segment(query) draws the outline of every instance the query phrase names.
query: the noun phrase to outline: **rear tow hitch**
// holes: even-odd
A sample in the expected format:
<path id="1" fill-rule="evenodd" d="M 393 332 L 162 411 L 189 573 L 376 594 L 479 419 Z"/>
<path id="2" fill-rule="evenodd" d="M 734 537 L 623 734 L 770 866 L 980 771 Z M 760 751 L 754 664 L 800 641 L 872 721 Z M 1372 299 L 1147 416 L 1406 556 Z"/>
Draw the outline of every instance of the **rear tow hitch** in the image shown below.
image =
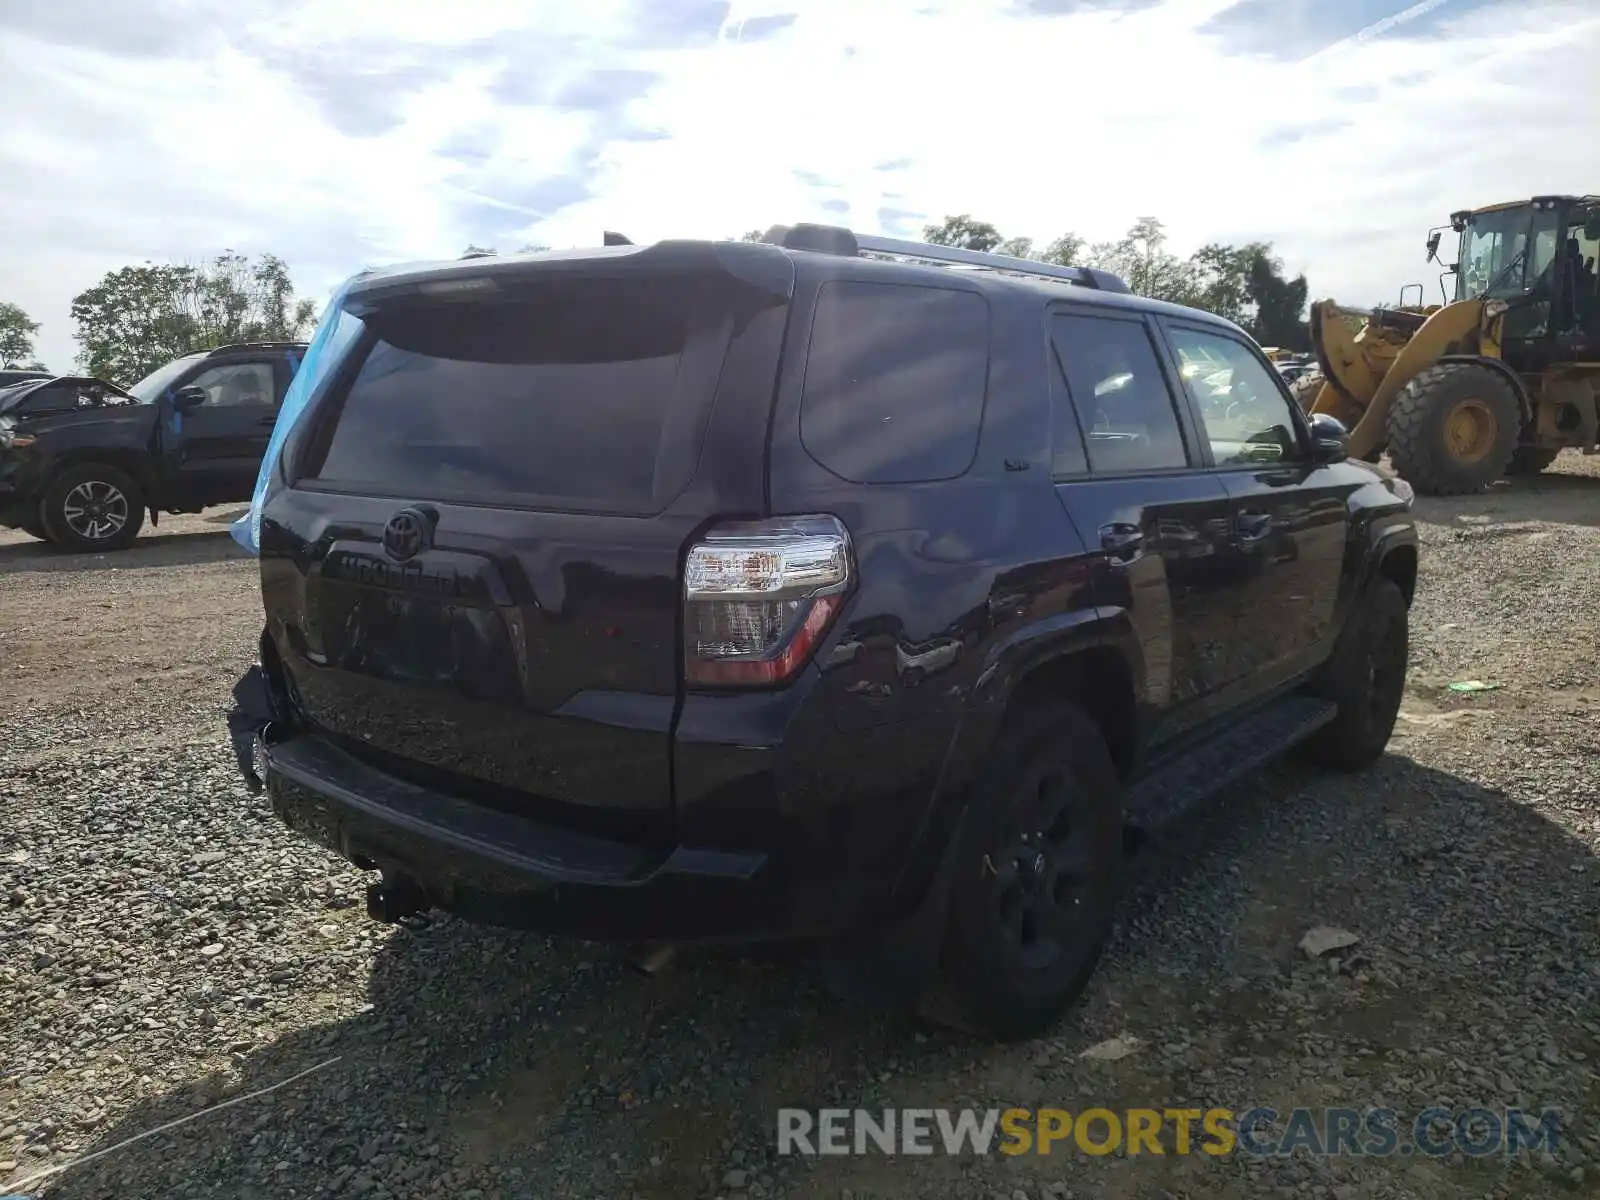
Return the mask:
<path id="1" fill-rule="evenodd" d="M 404 879 L 386 879 L 368 886 L 366 896 L 368 917 L 375 921 L 388 924 L 398 924 L 407 929 L 416 932 L 429 928 L 433 922 L 426 912 L 430 906 L 426 892 Z"/>

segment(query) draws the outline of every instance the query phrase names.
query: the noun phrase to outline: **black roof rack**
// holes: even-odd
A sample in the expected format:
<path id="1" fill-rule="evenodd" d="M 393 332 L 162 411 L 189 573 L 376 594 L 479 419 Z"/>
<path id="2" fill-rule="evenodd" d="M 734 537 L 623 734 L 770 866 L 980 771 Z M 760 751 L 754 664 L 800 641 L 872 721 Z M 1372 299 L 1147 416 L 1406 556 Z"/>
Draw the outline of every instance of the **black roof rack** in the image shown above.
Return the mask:
<path id="1" fill-rule="evenodd" d="M 813 251 L 853 257 L 865 255 L 895 258 L 925 263 L 976 268 L 1025 277 L 1063 282 L 1109 292 L 1126 293 L 1130 290 L 1122 279 L 1113 273 L 1096 268 L 1064 266 L 1008 255 L 871 235 L 857 235 L 847 228 L 817 224 L 801 223 L 790 226 L 774 225 L 759 240 L 789 249 Z"/>
<path id="2" fill-rule="evenodd" d="M 309 343 L 302 341 L 256 341 L 223 345 L 206 352 L 207 357 L 240 351 L 304 349 L 308 348 Z"/>

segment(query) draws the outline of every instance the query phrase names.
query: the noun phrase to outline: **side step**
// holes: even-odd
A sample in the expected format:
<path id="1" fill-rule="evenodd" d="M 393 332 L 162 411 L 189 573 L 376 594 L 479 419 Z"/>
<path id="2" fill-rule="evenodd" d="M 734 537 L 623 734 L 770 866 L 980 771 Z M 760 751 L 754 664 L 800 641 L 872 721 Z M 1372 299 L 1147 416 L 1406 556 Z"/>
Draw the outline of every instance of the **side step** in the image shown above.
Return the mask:
<path id="1" fill-rule="evenodd" d="M 1218 793 L 1229 784 L 1275 760 L 1335 718 L 1338 706 L 1330 700 L 1292 695 L 1276 702 L 1172 759 L 1163 762 L 1131 786 L 1123 799 L 1128 822 L 1139 830 L 1150 831 L 1161 827 Z"/>

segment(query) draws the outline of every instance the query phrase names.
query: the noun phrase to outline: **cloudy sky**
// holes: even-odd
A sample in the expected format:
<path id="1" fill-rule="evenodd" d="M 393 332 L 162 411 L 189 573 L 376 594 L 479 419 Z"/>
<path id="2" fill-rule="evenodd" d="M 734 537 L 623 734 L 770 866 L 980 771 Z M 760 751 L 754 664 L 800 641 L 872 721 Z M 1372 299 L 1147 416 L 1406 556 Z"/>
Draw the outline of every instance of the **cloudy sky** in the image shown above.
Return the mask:
<path id="1" fill-rule="evenodd" d="M 467 245 L 593 244 L 607 227 L 634 237 L 729 236 L 773 223 L 817 218 L 905 236 L 947 213 L 968 212 L 1041 242 L 1069 229 L 1093 240 L 1114 237 L 1142 214 L 1162 218 L 1181 253 L 1209 240 L 1269 239 L 1315 294 L 1368 305 L 1417 280 L 1437 295 L 1437 269 L 1423 265 L 1424 233 L 1454 209 L 1540 192 L 1599 191 L 1600 0 L 987 0 L 185 0 L 0 0 L 0 299 L 22 304 L 43 326 L 39 347 L 49 366 L 65 371 L 74 355 L 69 300 L 108 270 L 136 261 L 193 260 L 227 249 L 285 257 L 302 292 L 318 299 L 363 264 L 454 255 Z"/>

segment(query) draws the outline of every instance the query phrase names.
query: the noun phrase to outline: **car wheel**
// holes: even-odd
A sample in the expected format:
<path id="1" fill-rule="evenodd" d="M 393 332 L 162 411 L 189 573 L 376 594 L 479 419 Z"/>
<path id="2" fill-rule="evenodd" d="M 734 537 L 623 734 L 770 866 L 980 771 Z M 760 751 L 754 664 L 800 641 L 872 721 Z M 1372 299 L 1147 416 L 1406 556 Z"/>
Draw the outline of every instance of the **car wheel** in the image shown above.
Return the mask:
<path id="1" fill-rule="evenodd" d="M 1048 1029 L 1081 993 L 1093 973 L 1110 933 L 1123 865 L 1121 789 L 1112 758 L 1099 727 L 1078 706 L 1062 703 L 1030 709 L 1008 723 L 979 778 L 958 851 L 941 970 L 947 1020 L 987 1037 L 1007 1041 L 1034 1037 Z"/>
<path id="2" fill-rule="evenodd" d="M 1338 770 L 1356 770 L 1372 764 L 1383 754 L 1396 722 L 1405 686 L 1409 649 L 1407 604 L 1398 585 L 1390 579 L 1379 579 L 1367 594 L 1362 607 L 1351 615 L 1319 692 L 1338 704 L 1338 715 L 1303 744 L 1302 755 L 1318 766 Z"/>
<path id="3" fill-rule="evenodd" d="M 145 517 L 145 500 L 137 482 L 120 469 L 108 465 L 88 463 L 69 466 L 58 473 L 46 488 L 41 508 L 43 526 L 51 541 L 63 549 L 79 552 L 96 552 L 123 549 L 137 537 Z"/>

